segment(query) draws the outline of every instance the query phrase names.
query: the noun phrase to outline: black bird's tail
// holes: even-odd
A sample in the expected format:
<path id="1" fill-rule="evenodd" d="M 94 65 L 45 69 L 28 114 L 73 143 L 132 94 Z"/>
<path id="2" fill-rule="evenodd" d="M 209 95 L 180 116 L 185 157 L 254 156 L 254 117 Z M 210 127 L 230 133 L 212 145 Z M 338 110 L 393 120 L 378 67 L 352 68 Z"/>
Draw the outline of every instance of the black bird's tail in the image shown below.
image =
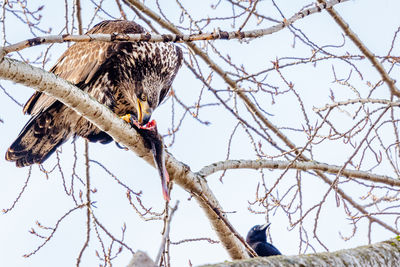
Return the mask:
<path id="1" fill-rule="evenodd" d="M 9 148 L 6 153 L 5 158 L 7 160 L 16 162 L 16 167 L 22 167 L 31 165 L 35 163 L 41 163 L 47 159 L 55 150 L 71 136 L 70 130 L 66 126 L 58 123 L 54 117 L 54 109 L 52 113 L 50 110 L 42 112 L 33 116 L 24 127 L 17 138 Z"/>

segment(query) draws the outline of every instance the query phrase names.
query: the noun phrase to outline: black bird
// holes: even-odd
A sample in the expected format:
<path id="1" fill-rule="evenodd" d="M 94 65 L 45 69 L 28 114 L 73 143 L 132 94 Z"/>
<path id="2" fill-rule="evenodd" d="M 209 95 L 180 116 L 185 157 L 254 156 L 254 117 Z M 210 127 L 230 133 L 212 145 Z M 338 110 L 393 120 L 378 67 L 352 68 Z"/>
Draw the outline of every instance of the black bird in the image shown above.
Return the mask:
<path id="1" fill-rule="evenodd" d="M 260 256 L 264 256 L 264 257 L 276 255 L 281 255 L 281 253 L 276 247 L 266 241 L 266 230 L 270 225 L 270 223 L 267 223 L 263 225 L 256 225 L 252 227 L 248 233 L 246 238 L 246 242 L 252 247 L 259 257 Z"/>

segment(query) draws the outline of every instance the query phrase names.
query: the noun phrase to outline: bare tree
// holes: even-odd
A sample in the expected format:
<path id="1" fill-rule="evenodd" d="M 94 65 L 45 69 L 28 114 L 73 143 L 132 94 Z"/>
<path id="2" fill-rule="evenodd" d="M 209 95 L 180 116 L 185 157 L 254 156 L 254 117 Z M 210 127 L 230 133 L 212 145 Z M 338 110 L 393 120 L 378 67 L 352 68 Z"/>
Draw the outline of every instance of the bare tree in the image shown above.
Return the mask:
<path id="1" fill-rule="evenodd" d="M 398 40 L 399 24 L 391 23 L 375 52 L 370 50 L 369 45 L 335 9 L 346 10 L 363 7 L 364 3 L 350 4 L 337 0 L 289 4 L 278 1 L 212 1 L 197 4 L 181 1 L 157 1 L 150 3 L 133 0 L 97 1 L 64 1 L 38 6 L 27 1 L 2 1 L 2 33 L 3 43 L 0 67 L 0 77 L 51 95 L 91 121 L 129 151 L 74 140 L 71 146 L 67 144 L 42 166 L 17 171 L 12 164 L 3 162 L 0 167 L 5 174 L 1 185 L 9 184 L 12 176 L 26 177 L 13 199 L 5 199 L 10 205 L 2 211 L 8 216 L 24 216 L 24 220 L 37 221 L 29 232 L 40 241 L 25 257 L 46 253 L 44 247 L 56 247 L 65 242 L 55 237 L 61 234 L 77 236 L 80 243 L 70 241 L 77 265 L 95 260 L 102 266 L 126 264 L 136 249 L 144 249 L 146 238 L 156 247 L 155 262 L 161 266 L 170 266 L 197 256 L 205 263 L 214 259 L 208 253 L 196 248 L 191 256 L 184 253 L 200 242 L 204 247 L 207 241 L 211 250 L 223 247 L 232 259 L 246 259 L 255 253 L 243 239 L 244 230 L 263 220 L 277 222 L 269 234 L 278 246 L 294 246 L 299 254 L 334 250 L 347 242 L 353 246 L 371 244 L 365 249 L 351 249 L 338 254 L 315 254 L 311 264 L 342 262 L 354 264 L 392 263 L 399 259 L 399 241 L 395 239 L 376 244 L 372 243 L 398 234 L 399 168 L 398 98 L 400 94 L 395 79 L 399 65 Z M 45 70 L 63 49 L 56 43 L 85 42 L 99 42 L 139 41 L 146 42 L 175 42 L 184 49 L 184 64 L 166 102 L 161 106 L 158 120 L 168 151 L 166 166 L 172 181 L 170 185 L 172 200 L 180 199 L 180 206 L 162 202 L 160 191 L 153 194 L 146 183 L 159 185 L 156 171 L 142 167 L 141 160 L 154 165 L 151 153 L 144 147 L 142 138 L 133 128 L 79 89 Z M 5 104 L 0 110 L 1 126 L 6 134 L 2 140 L 4 151 L 17 133 L 16 112 L 31 91 L 21 94 L 15 85 L 2 80 L 0 97 Z M 81 35 L 85 31 L 104 19 L 132 19 L 152 31 L 147 35 Z M 55 186 L 54 192 L 64 203 L 56 205 L 55 215 L 49 217 L 38 214 L 38 210 L 49 212 L 45 207 L 34 207 L 35 214 L 29 215 L 26 197 L 45 176 L 48 186 Z M 191 218 L 194 208 L 187 206 L 193 197 L 199 204 L 214 231 L 197 237 Z M 287 258 L 281 257 L 248 261 L 249 267 L 256 262 L 278 266 L 287 264 Z M 140 230 L 155 221 L 161 234 Z M 66 225 L 75 216 L 79 231 L 73 223 L 73 233 Z M 289 259 L 304 265 L 306 257 L 296 256 Z M 51 24 L 53 13 L 57 13 L 59 25 Z M 111 187 L 116 187 L 118 194 L 111 194 Z M 7 240 L 8 247 L 16 246 L 11 240 Z M 130 151 L 135 152 L 140 159 L 132 157 Z M 172 188 L 176 184 L 186 191 Z M 132 216 L 142 223 L 130 221 Z M 364 27 L 357 25 L 357 30 L 362 31 Z M 232 169 L 251 169 L 240 172 Z"/>

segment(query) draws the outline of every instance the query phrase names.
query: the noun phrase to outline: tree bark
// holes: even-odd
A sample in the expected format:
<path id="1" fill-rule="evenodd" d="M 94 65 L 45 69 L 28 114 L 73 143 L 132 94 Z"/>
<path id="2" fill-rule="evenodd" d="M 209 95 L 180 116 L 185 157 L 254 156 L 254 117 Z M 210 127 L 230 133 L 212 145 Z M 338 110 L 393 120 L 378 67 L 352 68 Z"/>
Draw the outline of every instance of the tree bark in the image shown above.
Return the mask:
<path id="1" fill-rule="evenodd" d="M 0 79 L 5 79 L 31 87 L 54 97 L 81 115 L 94 124 L 103 131 L 107 132 L 115 141 L 128 148 L 154 167 L 154 163 L 152 154 L 149 150 L 145 148 L 142 138 L 132 127 L 121 119 L 109 109 L 72 84 L 44 70 L 16 60 L 4 57 L 0 64 Z M 166 152 L 166 167 L 172 181 L 180 186 L 193 195 L 205 212 L 210 222 L 217 234 L 223 245 L 233 259 L 240 259 L 247 258 L 248 255 L 244 247 L 246 245 L 243 239 L 228 222 L 222 208 L 203 177 L 191 171 L 189 167 L 176 159 L 170 154 Z"/>
<path id="2" fill-rule="evenodd" d="M 391 267 L 400 265 L 400 238 L 397 238 L 366 246 L 361 246 L 356 248 L 337 251 L 294 256 L 285 256 L 259 257 L 250 259 L 206 265 L 200 267 L 246 267 L 255 266 L 259 267 L 266 266 L 271 267 L 318 266 L 358 266 L 362 267 L 369 266 L 378 266 L 382 267 L 386 266 Z"/>

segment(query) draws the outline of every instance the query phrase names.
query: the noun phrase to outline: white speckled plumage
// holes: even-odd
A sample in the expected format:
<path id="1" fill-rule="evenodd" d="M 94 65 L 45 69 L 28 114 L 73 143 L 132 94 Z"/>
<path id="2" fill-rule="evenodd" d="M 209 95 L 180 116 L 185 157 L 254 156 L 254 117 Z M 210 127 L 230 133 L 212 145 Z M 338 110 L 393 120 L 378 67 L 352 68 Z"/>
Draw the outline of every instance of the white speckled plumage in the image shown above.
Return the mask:
<path id="1" fill-rule="evenodd" d="M 137 117 L 137 99 L 145 93 L 150 109 L 154 110 L 166 96 L 181 64 L 182 54 L 180 48 L 170 43 L 122 42 L 89 42 L 87 43 L 76 43 L 66 50 L 55 65 L 50 71 L 87 92 L 101 103 L 107 106 L 118 115 L 132 114 Z M 54 152 L 56 148 L 72 136 L 82 136 L 93 142 L 107 143 L 111 141 L 111 137 L 57 100 L 37 91 L 25 104 L 24 113 L 31 114 L 31 118 L 6 153 L 6 160 L 15 161 L 17 166 L 21 167 L 43 162 Z M 101 22 L 88 31 L 89 34 L 102 33 L 110 34 L 115 33 L 146 33 L 140 25 L 129 21 L 116 20 Z"/>

